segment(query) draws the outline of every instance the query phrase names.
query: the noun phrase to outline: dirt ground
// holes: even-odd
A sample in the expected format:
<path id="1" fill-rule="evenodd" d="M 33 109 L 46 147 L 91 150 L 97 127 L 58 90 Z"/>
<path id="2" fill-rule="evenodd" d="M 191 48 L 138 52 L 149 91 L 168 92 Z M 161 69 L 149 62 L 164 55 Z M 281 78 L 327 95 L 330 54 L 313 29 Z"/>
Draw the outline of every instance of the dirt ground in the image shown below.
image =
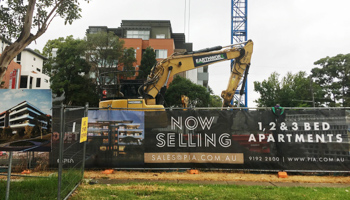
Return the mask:
<path id="1" fill-rule="evenodd" d="M 131 180 L 186 180 L 209 181 L 240 181 L 263 182 L 287 182 L 310 183 L 337 183 L 350 184 L 350 174 L 340 176 L 330 175 L 298 175 L 288 174 L 288 178 L 279 178 L 278 173 L 260 174 L 247 173 L 231 172 L 205 172 L 199 171 L 199 174 L 191 174 L 187 172 L 151 172 L 129 171 L 115 171 L 111 174 L 104 174 L 103 171 L 85 171 L 84 178 L 89 179 L 108 179 Z"/>
<path id="2" fill-rule="evenodd" d="M 263 174 L 257 173 L 229 172 L 199 171 L 199 174 L 191 174 L 187 171 L 177 172 L 169 172 L 165 171 L 163 172 L 141 171 L 121 171 L 115 170 L 110 174 L 105 174 L 103 170 L 86 170 L 84 174 L 84 178 L 88 179 L 131 180 L 159 180 L 164 181 L 169 180 L 169 181 L 173 180 L 184 181 L 190 180 L 197 181 L 238 181 L 261 182 L 283 182 L 306 183 L 331 183 L 350 184 L 350 174 L 334 175 L 336 174 L 307 174 L 303 175 L 289 174 L 287 178 L 279 178 L 277 172 L 273 173 L 267 173 Z M 57 171 L 42 171 L 40 172 L 32 172 L 27 176 L 48 176 L 53 174 L 57 174 Z M 11 179 L 20 179 L 20 176 L 15 176 Z M 6 179 L 6 176 L 0 176 L 0 179 Z M 21 175 L 21 173 L 11 173 L 17 175 Z"/>

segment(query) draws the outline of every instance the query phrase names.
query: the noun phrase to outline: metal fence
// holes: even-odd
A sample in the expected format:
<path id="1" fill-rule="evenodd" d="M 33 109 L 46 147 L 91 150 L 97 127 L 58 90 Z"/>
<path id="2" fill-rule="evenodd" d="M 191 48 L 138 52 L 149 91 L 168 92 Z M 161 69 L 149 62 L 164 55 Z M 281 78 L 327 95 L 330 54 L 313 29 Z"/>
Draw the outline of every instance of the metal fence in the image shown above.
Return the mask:
<path id="1" fill-rule="evenodd" d="M 18 151 L 14 152 L 8 152 L 0 158 L 1 172 L 7 172 L 7 174 L 3 173 L 0 175 L 8 176 L 7 181 L 5 199 L 17 199 L 17 193 L 21 193 L 21 191 L 17 191 L 15 186 L 11 191 L 10 188 L 11 177 L 16 177 L 20 176 L 26 180 L 29 180 L 27 178 L 47 179 L 53 186 L 44 198 L 53 198 L 57 195 L 57 199 L 67 199 L 82 181 L 84 175 L 85 157 L 85 153 L 86 143 L 80 143 L 80 135 L 82 118 L 87 116 L 88 104 L 84 107 L 68 107 L 64 105 L 53 107 L 52 114 L 52 148 L 51 152 L 22 152 Z M 16 174 L 11 174 L 11 170 L 14 172 L 19 172 L 24 169 L 30 169 L 33 171 L 45 171 L 50 169 L 58 172 L 43 176 L 39 176 Z M 0 192 L 2 194 L 5 194 L 4 190 Z M 0 199 L 4 198 L 1 194 Z"/>
<path id="2" fill-rule="evenodd" d="M 88 105 L 85 107 L 71 108 L 61 105 L 60 107 L 54 108 L 53 113 L 53 130 L 54 134 L 57 134 L 56 130 L 60 130 L 59 133 L 59 137 L 54 137 L 52 141 L 52 150 L 50 154 L 50 159 L 54 159 L 57 160 L 58 168 L 58 184 L 57 199 L 67 198 L 75 189 L 80 183 L 83 178 L 84 173 L 85 151 L 85 143 L 80 143 L 80 133 L 82 118 L 87 116 Z"/>
<path id="3" fill-rule="evenodd" d="M 23 153 L 19 152 L 13 152 L 14 157 L 12 163 L 14 168 L 20 165 L 30 168 L 34 168 L 48 165 L 43 162 L 49 162 L 48 168 L 58 171 L 57 182 L 57 190 L 53 191 L 57 194 L 57 199 L 66 199 L 75 189 L 79 184 L 83 178 L 85 165 L 91 168 L 103 168 L 110 167 L 114 168 L 143 169 L 154 169 L 148 165 L 143 165 L 144 160 L 143 155 L 145 149 L 145 145 L 143 139 L 147 139 L 145 135 L 157 130 L 163 131 L 167 130 L 166 128 L 160 129 L 160 127 L 148 127 L 149 123 L 151 119 L 164 119 L 156 112 L 147 112 L 143 120 L 133 113 L 125 115 L 121 111 L 116 115 L 100 119 L 96 118 L 95 127 L 91 127 L 92 131 L 88 135 L 88 142 L 80 143 L 80 133 L 82 118 L 88 116 L 88 104 L 84 107 L 69 107 L 62 105 L 53 108 L 52 129 L 52 150 L 50 153 L 30 152 Z M 346 159 L 340 165 L 348 166 L 350 159 L 349 153 L 350 151 L 349 142 L 350 132 L 349 126 L 350 108 L 285 108 L 286 112 L 297 110 L 301 112 L 294 115 L 287 115 L 285 119 L 294 119 L 300 122 L 314 123 L 319 121 L 318 117 L 332 126 L 332 130 L 324 133 L 318 132 L 308 132 L 305 134 L 326 134 L 325 140 L 328 138 L 327 134 L 335 134 L 334 131 L 343 139 L 343 143 L 335 144 L 334 141 L 324 144 L 306 142 L 301 144 L 308 156 L 313 158 L 321 152 L 322 157 L 337 157 L 341 159 Z M 342 120 L 336 119 L 332 116 L 329 118 L 324 118 L 316 113 L 311 116 L 309 112 L 318 110 L 333 111 L 343 111 L 340 116 Z M 166 108 L 166 112 L 177 110 L 184 111 L 207 111 L 211 116 L 215 110 L 220 111 L 225 110 L 221 108 L 188 108 L 184 110 L 183 108 Z M 271 108 L 228 108 L 229 112 L 237 110 L 251 111 L 264 110 L 271 111 Z M 245 149 L 256 144 L 241 147 L 248 155 L 260 153 L 253 150 L 249 151 Z M 235 118 L 230 119 L 229 123 L 234 123 L 235 121 L 244 119 L 237 114 Z M 277 146 L 271 142 L 269 147 L 262 150 L 272 150 Z M 166 166 L 165 169 L 182 168 L 182 166 Z M 98 108 L 90 108 L 89 115 L 89 122 L 90 120 L 90 111 L 101 110 Z M 0 163 L 5 160 L 10 160 L 7 154 L 4 159 L 0 159 Z M 138 133 L 129 136 L 127 131 Z M 247 121 L 247 128 L 252 127 Z M 127 109 L 130 111 L 134 111 L 138 109 Z M 119 116 L 125 116 L 125 119 L 119 118 Z M 259 123 L 253 123 L 258 128 Z M 293 134 L 304 134 L 297 132 L 293 132 Z M 130 164 L 125 167 L 127 160 Z M 93 124 L 94 117 L 91 118 Z M 140 127 L 135 127 L 135 125 L 140 125 Z M 338 169 L 331 171 L 340 171 Z M 316 172 L 313 168 L 311 171 Z M 153 117 L 151 113 L 155 113 Z M 217 127 L 225 127 L 221 125 Z M 270 121 L 267 121 L 269 126 Z"/>
<path id="4" fill-rule="evenodd" d="M 87 154 L 92 155 L 86 162 L 86 168 L 145 169 L 171 169 L 188 168 L 244 170 L 257 171 L 278 171 L 282 170 L 297 172 L 349 172 L 350 154 L 350 128 L 350 108 L 272 108 L 263 108 L 168 108 L 158 111 L 141 112 L 138 108 L 123 110 L 111 108 L 105 109 L 90 108 L 89 113 L 89 123 L 87 149 Z M 224 159 L 224 155 L 238 156 L 245 155 L 236 164 L 233 159 L 216 163 L 212 162 L 198 162 L 198 156 L 219 157 Z M 180 158 L 187 158 L 194 155 L 197 160 L 191 162 Z M 229 147 L 223 142 L 225 137 L 229 143 Z"/>

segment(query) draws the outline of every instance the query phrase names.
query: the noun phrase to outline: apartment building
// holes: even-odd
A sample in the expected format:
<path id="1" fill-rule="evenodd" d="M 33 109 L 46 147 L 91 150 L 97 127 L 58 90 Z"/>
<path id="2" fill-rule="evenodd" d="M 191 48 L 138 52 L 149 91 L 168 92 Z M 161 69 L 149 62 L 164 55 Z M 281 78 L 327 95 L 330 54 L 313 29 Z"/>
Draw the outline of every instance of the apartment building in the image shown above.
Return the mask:
<path id="1" fill-rule="evenodd" d="M 135 56 L 137 61 L 135 65 L 135 69 L 138 70 L 138 67 L 141 63 L 143 53 L 148 46 L 152 47 L 155 51 L 157 60 L 161 60 L 171 55 L 175 52 L 181 52 L 192 51 L 192 43 L 185 43 L 185 33 L 173 33 L 170 21 L 168 20 L 122 20 L 120 27 L 116 28 L 110 28 L 106 26 L 90 26 L 86 31 L 87 34 L 97 33 L 102 31 L 107 32 L 112 32 L 120 38 L 122 38 L 125 42 L 124 46 L 128 48 L 135 48 Z M 206 87 L 208 86 L 208 70 L 199 70 L 196 69 L 180 74 L 179 75 L 189 79 L 194 83 L 202 85 Z"/>
<path id="2" fill-rule="evenodd" d="M 25 48 L 9 65 L 4 78 L 4 88 L 13 89 L 50 89 L 50 77 L 42 73 L 43 63 L 46 58 L 40 54 L 29 48 Z M 7 46 L 12 43 L 7 40 L 0 37 L 0 55 Z"/>
<path id="3" fill-rule="evenodd" d="M 16 133 L 18 130 L 23 129 L 27 126 L 32 127 L 36 125 L 40 126 L 43 129 L 47 130 L 50 122 L 50 116 L 49 116 L 33 105 L 26 101 L 24 101 L 7 110 L 0 113 L 0 128 L 11 127 L 14 132 L 12 133 Z"/>

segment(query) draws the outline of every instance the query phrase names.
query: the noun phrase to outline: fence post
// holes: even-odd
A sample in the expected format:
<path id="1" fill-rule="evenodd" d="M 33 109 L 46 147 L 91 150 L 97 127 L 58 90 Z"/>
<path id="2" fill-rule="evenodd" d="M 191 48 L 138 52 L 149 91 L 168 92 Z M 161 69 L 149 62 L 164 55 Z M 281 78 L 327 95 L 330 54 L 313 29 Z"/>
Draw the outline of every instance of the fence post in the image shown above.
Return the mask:
<path id="1" fill-rule="evenodd" d="M 83 155 L 82 170 L 82 180 L 84 177 L 85 164 L 86 150 L 86 145 L 87 141 L 83 142 Z M 89 104 L 88 102 L 85 104 L 85 108 L 84 117 L 87 117 L 88 115 L 88 110 Z"/>
<path id="2" fill-rule="evenodd" d="M 8 169 L 7 180 L 6 195 L 5 199 L 8 200 L 9 200 L 10 184 L 11 179 L 11 175 L 12 161 L 13 153 L 14 152 L 10 151 L 9 156 L 9 162 Z"/>
<path id="3" fill-rule="evenodd" d="M 60 200 L 61 198 L 61 190 L 62 174 L 63 162 L 62 164 L 63 158 L 64 138 L 65 132 L 64 134 L 65 128 L 65 106 L 61 103 L 60 121 L 61 125 L 60 128 L 59 145 L 59 158 L 58 175 L 58 190 L 57 199 Z"/>

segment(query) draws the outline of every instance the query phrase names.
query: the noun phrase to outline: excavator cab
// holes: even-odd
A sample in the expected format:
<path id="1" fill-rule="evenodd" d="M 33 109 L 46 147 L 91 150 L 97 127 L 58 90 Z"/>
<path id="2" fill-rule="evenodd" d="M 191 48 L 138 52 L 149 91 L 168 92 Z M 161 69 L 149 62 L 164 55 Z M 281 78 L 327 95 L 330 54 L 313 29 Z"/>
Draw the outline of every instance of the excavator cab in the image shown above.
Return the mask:
<path id="1" fill-rule="evenodd" d="M 126 73 L 125 71 L 110 71 L 112 72 L 107 72 L 101 73 L 97 82 L 99 90 L 100 100 L 101 101 L 115 99 L 135 99 L 139 98 L 138 89 L 143 83 L 144 79 L 129 78 Z"/>

